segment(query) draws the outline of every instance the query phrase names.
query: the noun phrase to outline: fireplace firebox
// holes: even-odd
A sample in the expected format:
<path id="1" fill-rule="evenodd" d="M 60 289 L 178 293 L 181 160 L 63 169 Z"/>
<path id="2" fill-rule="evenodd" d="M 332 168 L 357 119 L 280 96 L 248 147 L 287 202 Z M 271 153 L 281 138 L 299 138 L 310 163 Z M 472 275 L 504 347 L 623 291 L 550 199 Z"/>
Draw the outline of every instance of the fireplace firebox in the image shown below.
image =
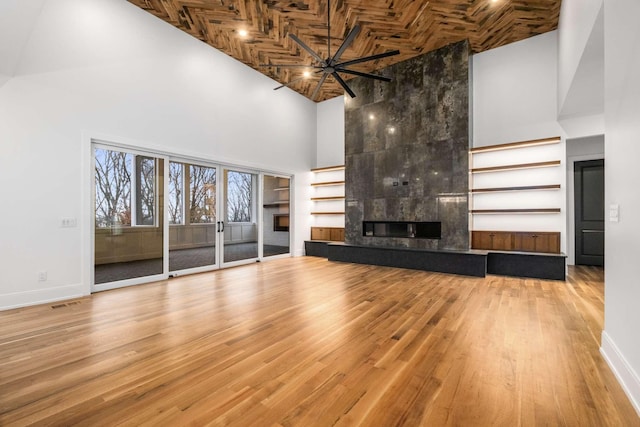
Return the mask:
<path id="1" fill-rule="evenodd" d="M 368 237 L 382 237 L 436 239 L 441 239 L 441 222 L 437 221 L 429 222 L 414 222 L 392 221 L 363 221 L 363 236 Z"/>

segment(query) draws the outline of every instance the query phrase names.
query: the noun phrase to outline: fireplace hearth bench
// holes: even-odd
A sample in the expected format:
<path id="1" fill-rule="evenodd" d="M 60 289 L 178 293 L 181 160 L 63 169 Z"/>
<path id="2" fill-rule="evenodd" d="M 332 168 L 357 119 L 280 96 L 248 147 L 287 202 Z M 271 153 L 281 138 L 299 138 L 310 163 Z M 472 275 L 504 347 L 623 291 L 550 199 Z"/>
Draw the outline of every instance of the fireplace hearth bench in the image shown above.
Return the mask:
<path id="1" fill-rule="evenodd" d="M 338 242 L 320 241 L 305 241 L 305 255 L 324 257 L 331 261 L 345 262 L 413 269 L 478 277 L 484 277 L 489 274 L 557 280 L 566 280 L 566 254 L 501 251 L 473 250 L 465 251 L 452 251 L 351 245 Z"/>

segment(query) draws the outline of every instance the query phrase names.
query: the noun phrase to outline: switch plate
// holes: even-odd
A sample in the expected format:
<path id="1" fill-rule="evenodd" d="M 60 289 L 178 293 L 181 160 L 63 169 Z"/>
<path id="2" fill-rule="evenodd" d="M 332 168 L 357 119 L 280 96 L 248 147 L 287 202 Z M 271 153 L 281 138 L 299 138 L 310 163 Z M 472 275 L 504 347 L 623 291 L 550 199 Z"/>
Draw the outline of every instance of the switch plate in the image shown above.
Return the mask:
<path id="1" fill-rule="evenodd" d="M 43 282 L 47 280 L 47 271 L 42 271 L 38 272 L 38 281 Z"/>
<path id="2" fill-rule="evenodd" d="M 62 228 L 72 228 L 77 227 L 77 219 L 75 218 L 62 218 L 60 223 Z"/>
<path id="3" fill-rule="evenodd" d="M 619 205 L 617 204 L 610 204 L 609 211 L 609 221 L 612 222 L 619 222 Z"/>

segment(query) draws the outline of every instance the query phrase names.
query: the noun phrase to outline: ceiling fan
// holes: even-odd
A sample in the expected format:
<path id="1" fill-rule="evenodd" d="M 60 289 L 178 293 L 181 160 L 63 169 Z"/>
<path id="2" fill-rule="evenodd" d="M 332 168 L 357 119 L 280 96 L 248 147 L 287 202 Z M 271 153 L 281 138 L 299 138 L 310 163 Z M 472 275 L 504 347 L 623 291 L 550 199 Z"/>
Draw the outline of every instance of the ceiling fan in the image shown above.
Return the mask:
<path id="1" fill-rule="evenodd" d="M 350 46 L 360 31 L 360 26 L 356 23 L 333 56 L 331 54 L 330 0 L 327 0 L 327 57 L 325 60 L 295 35 L 289 32 L 289 37 L 310 54 L 314 58 L 315 63 L 311 65 L 293 64 L 260 64 L 260 66 L 269 67 L 296 68 L 312 68 L 316 70 L 314 74 L 321 74 L 320 79 L 310 99 L 315 100 L 326 78 L 330 75 L 338 82 L 349 95 L 352 99 L 357 96 L 349 87 L 338 73 L 344 73 L 388 82 L 392 80 L 387 77 L 375 74 L 361 72 L 347 68 L 352 65 L 379 59 L 399 54 L 400 50 L 394 50 L 379 54 L 364 57 L 352 60 L 340 62 L 340 59 L 345 50 Z M 276 90 L 289 86 L 307 77 L 300 77 L 273 89 Z"/>

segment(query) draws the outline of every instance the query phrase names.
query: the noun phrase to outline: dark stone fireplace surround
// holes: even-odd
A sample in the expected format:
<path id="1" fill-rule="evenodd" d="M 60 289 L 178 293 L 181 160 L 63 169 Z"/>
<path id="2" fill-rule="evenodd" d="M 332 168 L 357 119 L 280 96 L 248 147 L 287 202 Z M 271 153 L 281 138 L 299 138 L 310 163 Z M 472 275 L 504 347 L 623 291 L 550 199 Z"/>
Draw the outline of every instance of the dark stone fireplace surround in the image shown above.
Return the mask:
<path id="1" fill-rule="evenodd" d="M 386 68 L 380 73 L 393 78 L 392 82 L 387 83 L 361 78 L 351 79 L 350 84 L 358 97 L 345 101 L 345 242 L 352 245 L 441 250 L 469 250 L 468 215 L 469 86 L 469 50 L 467 42 L 460 42 Z M 408 237 L 383 237 L 367 236 L 363 229 L 363 221 L 441 222 L 441 239 L 434 239 Z"/>

